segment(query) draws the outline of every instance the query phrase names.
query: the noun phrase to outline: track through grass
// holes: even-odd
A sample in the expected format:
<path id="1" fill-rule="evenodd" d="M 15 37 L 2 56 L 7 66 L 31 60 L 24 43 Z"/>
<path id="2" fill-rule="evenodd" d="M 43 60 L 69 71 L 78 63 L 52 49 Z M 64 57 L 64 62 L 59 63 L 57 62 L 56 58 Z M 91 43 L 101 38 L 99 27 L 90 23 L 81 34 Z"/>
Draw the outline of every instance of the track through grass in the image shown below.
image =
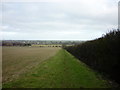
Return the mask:
<path id="1" fill-rule="evenodd" d="M 100 75 L 97 74 L 90 69 L 83 63 L 79 61 L 66 51 L 62 49 L 56 54 L 56 55 L 49 59 L 44 61 L 45 62 L 40 63 L 36 68 L 31 69 L 31 72 L 21 75 L 22 76 L 14 81 L 13 81 L 3 84 L 3 88 L 9 87 L 10 88 L 105 88 L 110 87 L 107 83 L 107 81 L 103 80 Z"/>

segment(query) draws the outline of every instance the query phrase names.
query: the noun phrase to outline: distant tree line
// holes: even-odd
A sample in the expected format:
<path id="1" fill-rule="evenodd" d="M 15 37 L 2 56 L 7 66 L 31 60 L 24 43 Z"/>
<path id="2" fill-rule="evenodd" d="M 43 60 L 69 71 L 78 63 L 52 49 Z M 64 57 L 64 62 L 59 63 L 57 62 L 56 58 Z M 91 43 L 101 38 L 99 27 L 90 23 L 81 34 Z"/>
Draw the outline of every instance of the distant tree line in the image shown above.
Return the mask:
<path id="1" fill-rule="evenodd" d="M 6 43 L 10 44 L 15 43 L 27 44 L 36 45 L 60 45 L 65 44 L 70 45 L 83 43 L 85 41 L 81 41 L 75 40 L 77 41 L 67 40 L 3 40 L 2 43 Z"/>
<path id="2" fill-rule="evenodd" d="M 24 43 L 14 42 L 15 43 L 10 42 L 2 42 L 2 46 L 30 46 L 32 45 L 28 43 Z"/>
<path id="3" fill-rule="evenodd" d="M 100 38 L 93 40 L 85 42 L 81 44 L 69 47 L 65 47 L 66 50 L 72 54 L 77 58 L 85 63 L 93 69 L 98 71 L 105 75 L 109 78 L 110 78 L 120 84 L 120 30 L 114 30 L 112 31 L 111 31 L 105 35 L 104 35 Z"/>

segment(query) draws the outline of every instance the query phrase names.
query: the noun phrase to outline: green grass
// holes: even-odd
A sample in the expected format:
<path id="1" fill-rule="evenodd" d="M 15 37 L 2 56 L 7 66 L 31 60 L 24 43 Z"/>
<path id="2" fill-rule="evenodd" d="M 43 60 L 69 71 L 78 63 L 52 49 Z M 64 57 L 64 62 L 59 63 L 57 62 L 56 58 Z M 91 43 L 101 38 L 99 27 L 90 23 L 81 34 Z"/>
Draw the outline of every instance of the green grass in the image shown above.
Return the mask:
<path id="1" fill-rule="evenodd" d="M 49 59 L 43 62 L 37 66 L 35 67 L 37 68 L 32 69 L 31 72 L 21 75 L 21 77 L 13 81 L 3 84 L 3 88 L 105 88 L 110 87 L 107 83 L 107 81 L 103 80 L 100 75 L 97 74 L 90 69 L 84 64 L 76 59 L 70 54 L 66 51 L 62 49 L 56 54 L 56 55 Z"/>

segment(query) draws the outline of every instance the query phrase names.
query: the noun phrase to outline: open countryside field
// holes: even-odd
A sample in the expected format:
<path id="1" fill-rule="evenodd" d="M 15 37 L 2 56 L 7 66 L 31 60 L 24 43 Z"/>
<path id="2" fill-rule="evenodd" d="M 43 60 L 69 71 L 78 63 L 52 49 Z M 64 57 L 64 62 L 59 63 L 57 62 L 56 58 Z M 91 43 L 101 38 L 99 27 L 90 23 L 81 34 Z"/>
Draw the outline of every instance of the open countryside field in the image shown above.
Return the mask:
<path id="1" fill-rule="evenodd" d="M 53 44 L 47 45 L 34 45 L 34 44 L 30 46 L 35 47 L 62 47 L 62 44 L 57 44 L 55 45 L 56 44 L 51 45 Z M 67 46 L 74 46 L 72 45 L 64 45 Z"/>
<path id="2" fill-rule="evenodd" d="M 16 78 L 17 78 L 22 74 L 26 72 L 31 70 L 31 68 L 33 68 L 40 64 L 43 61 L 55 55 L 60 48 L 47 48 L 31 47 L 4 47 L 2 48 L 3 56 L 3 62 L 2 60 L 3 68 L 3 83 L 11 81 Z"/>
<path id="3" fill-rule="evenodd" d="M 3 84 L 3 88 L 104 88 L 111 87 L 106 80 L 102 79 L 102 77 L 97 73 L 88 68 L 86 65 L 75 58 L 69 53 L 63 49 L 57 48 L 49 48 L 27 47 L 19 48 L 21 47 L 3 47 L 3 80 L 5 83 Z M 13 80 L 11 80 L 15 77 L 17 77 Z M 19 74 L 19 78 L 18 76 Z"/>

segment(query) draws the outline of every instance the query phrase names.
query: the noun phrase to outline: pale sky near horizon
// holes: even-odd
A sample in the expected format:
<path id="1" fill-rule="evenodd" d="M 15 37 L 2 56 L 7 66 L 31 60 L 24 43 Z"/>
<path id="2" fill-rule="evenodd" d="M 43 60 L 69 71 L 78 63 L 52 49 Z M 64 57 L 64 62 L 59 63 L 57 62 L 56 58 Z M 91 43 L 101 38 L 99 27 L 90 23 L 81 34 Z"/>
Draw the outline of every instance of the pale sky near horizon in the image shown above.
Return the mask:
<path id="1" fill-rule="evenodd" d="M 118 1 L 120 0 L 40 0 L 38 3 L 38 0 L 23 0 L 19 1 L 11 0 L 3 0 L 1 4 L 0 3 L 0 8 L 2 8 L 0 12 L 0 20 L 2 20 L 2 25 L 1 23 L 0 27 L 2 30 L 2 39 L 5 40 L 90 40 L 98 38 L 110 30 L 114 29 L 113 28 L 117 29 L 118 21 Z"/>

